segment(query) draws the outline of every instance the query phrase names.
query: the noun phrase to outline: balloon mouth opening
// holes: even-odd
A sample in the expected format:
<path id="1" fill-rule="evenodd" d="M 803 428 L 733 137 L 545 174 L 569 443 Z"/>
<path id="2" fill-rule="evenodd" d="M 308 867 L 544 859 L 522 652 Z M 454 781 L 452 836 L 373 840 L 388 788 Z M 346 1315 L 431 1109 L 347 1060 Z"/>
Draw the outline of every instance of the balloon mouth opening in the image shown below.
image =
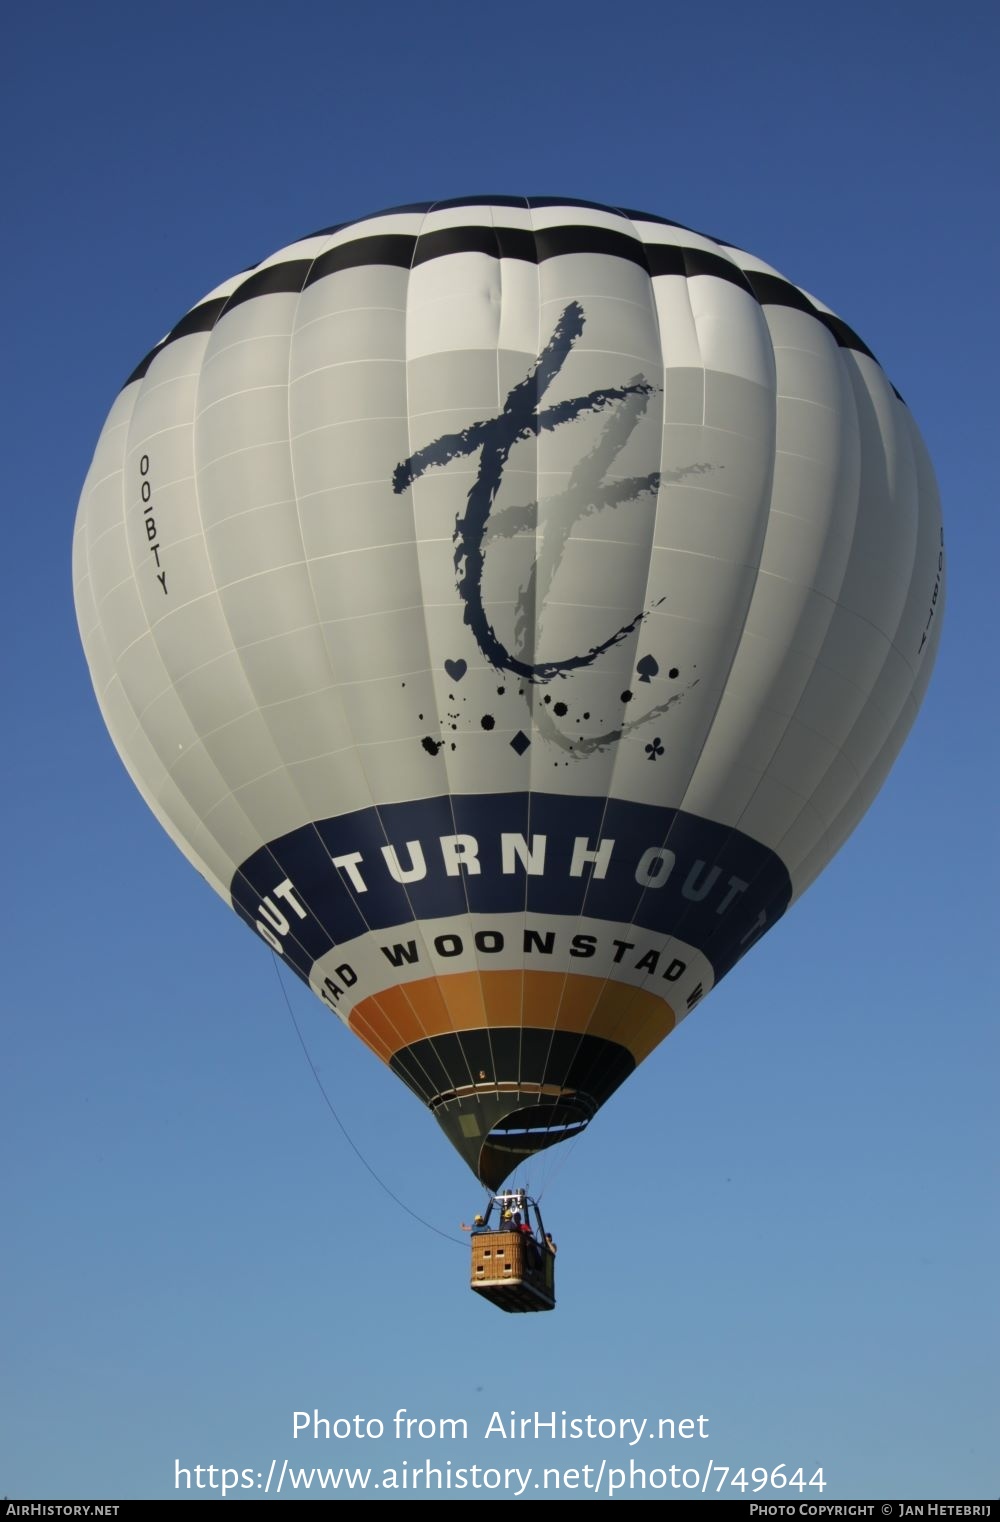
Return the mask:
<path id="1" fill-rule="evenodd" d="M 582 1134 L 593 1116 L 594 1108 L 582 1100 L 562 1099 L 553 1103 L 531 1105 L 508 1112 L 492 1126 L 482 1146 L 478 1161 L 478 1173 L 482 1182 L 492 1189 L 497 1189 L 511 1171 L 533 1154 Z"/>
<path id="2" fill-rule="evenodd" d="M 599 1108 L 599 1099 L 588 1093 L 552 1085 L 529 1084 L 522 1080 L 494 1085 L 481 1084 L 439 1095 L 430 1105 L 441 1127 L 477 1178 L 489 1189 L 496 1190 L 513 1171 L 533 1155 L 581 1134 Z"/>
<path id="3" fill-rule="evenodd" d="M 583 1130 L 592 1118 L 592 1109 L 577 1101 L 562 1101 L 551 1104 L 532 1105 L 511 1112 L 498 1121 L 491 1130 L 487 1140 L 500 1143 L 508 1139 L 513 1143 L 531 1139 L 541 1146 L 551 1145 Z"/>

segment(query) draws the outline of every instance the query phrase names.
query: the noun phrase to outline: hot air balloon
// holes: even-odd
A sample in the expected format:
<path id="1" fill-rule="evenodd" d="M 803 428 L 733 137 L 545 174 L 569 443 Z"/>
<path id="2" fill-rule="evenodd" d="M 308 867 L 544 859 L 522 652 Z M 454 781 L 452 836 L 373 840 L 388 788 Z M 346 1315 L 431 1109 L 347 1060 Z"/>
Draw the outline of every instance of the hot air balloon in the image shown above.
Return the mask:
<path id="1" fill-rule="evenodd" d="M 81 496 L 73 554 L 78 621 L 99 705 L 126 768 L 167 833 L 241 918 L 427 1106 L 477 1177 L 495 1191 L 523 1158 L 584 1130 L 600 1106 L 806 889 L 866 812 L 912 724 L 931 673 L 943 608 L 944 545 L 933 470 L 909 411 L 861 339 L 823 304 L 741 249 L 656 216 L 567 199 L 486 197 L 408 206 L 304 237 L 209 292 L 139 364 L 113 404 Z"/>

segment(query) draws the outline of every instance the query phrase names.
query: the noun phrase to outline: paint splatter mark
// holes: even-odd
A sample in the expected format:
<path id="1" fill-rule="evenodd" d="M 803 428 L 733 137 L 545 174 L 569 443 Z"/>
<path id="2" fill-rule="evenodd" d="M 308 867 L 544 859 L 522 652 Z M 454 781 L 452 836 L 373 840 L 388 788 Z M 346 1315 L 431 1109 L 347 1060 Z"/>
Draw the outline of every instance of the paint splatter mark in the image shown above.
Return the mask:
<path id="1" fill-rule="evenodd" d="M 489 731 L 493 730 L 496 722 L 494 716 L 485 713 L 480 720 L 481 726 L 484 730 Z"/>
<path id="2" fill-rule="evenodd" d="M 436 741 L 429 736 L 423 738 L 421 742 L 423 748 L 430 756 L 437 756 L 442 746 L 442 742 Z"/>
<path id="3" fill-rule="evenodd" d="M 671 679 L 676 679 L 679 674 L 679 668 L 675 667 L 671 667 L 668 674 Z"/>
<path id="4" fill-rule="evenodd" d="M 626 689 L 620 695 L 620 700 L 624 703 L 628 703 L 632 701 L 634 695 L 630 690 Z"/>
<path id="5" fill-rule="evenodd" d="M 568 711 L 568 705 L 564 702 L 559 702 L 555 703 L 553 710 L 554 714 L 560 717 L 565 716 Z"/>
<path id="6" fill-rule="evenodd" d="M 431 441 L 395 467 L 392 490 L 400 495 L 427 472 L 478 455 L 478 469 L 462 513 L 455 518 L 453 559 L 457 594 L 463 603 L 463 620 L 489 664 L 522 679 L 517 688 L 523 698 L 530 687 L 583 671 L 634 633 L 665 597 L 657 597 L 602 641 L 560 660 L 535 661 L 544 607 L 576 522 L 595 513 L 625 508 L 645 514 L 664 484 L 717 469 L 710 463 L 690 463 L 672 470 L 608 479 L 615 462 L 661 389 L 639 372 L 622 384 L 595 389 L 587 394 L 545 404 L 542 399 L 563 370 L 587 323 L 582 304 L 573 300 L 562 311 L 547 343 L 508 394 L 499 413 Z M 541 500 L 495 509 L 513 447 L 526 440 L 537 439 L 588 416 L 600 418 L 599 434 L 571 471 L 566 488 L 546 500 L 543 515 Z M 543 530 L 529 574 L 516 599 L 513 648 L 506 646 L 491 621 L 484 599 L 483 583 L 488 551 L 496 541 L 536 532 Z M 679 694 L 630 720 L 572 744 L 553 719 L 554 709 L 536 709 L 535 722 L 540 737 L 577 757 L 605 749 L 666 712 L 684 694 Z M 649 654 L 639 662 L 639 679 L 649 683 L 660 668 Z M 444 670 L 456 683 L 468 669 L 464 659 L 444 661 Z"/>

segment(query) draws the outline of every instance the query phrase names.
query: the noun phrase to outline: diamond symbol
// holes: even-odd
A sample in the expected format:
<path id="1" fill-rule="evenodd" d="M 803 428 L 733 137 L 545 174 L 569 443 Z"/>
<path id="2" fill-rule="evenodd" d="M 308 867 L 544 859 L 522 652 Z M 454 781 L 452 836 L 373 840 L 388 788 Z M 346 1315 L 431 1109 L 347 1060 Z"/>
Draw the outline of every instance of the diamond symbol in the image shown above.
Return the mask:
<path id="1" fill-rule="evenodd" d="M 518 755 L 522 755 L 526 749 L 530 746 L 531 741 L 520 729 L 515 736 L 511 739 L 510 744 Z"/>

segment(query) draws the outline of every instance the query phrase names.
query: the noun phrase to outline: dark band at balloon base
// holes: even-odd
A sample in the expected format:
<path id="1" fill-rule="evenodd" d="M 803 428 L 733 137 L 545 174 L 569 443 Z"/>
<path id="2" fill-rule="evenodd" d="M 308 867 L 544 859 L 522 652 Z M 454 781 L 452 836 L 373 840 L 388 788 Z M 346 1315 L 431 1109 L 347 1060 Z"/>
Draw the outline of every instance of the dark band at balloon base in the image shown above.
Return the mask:
<path id="1" fill-rule="evenodd" d="M 676 1014 L 666 999 L 649 990 L 592 976 L 527 970 L 454 974 L 402 984 L 361 1001 L 350 1015 L 350 1027 L 429 1107 L 456 1149 L 487 1186 L 497 1188 L 509 1172 L 530 1155 L 582 1131 L 596 1112 L 651 1050 L 675 1027 Z"/>

